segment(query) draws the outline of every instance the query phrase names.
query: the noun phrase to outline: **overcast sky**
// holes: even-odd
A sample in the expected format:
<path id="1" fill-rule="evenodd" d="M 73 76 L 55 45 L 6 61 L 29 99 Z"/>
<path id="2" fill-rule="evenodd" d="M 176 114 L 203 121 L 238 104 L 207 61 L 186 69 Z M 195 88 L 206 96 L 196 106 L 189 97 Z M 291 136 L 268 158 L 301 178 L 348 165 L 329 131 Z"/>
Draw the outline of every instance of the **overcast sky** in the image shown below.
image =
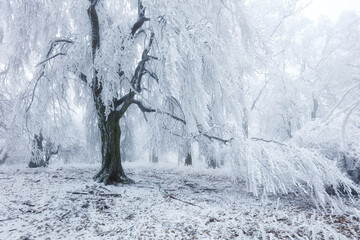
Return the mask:
<path id="1" fill-rule="evenodd" d="M 360 0 L 313 0 L 313 1 L 303 12 L 314 20 L 317 20 L 321 15 L 325 15 L 330 17 L 334 20 L 336 20 L 340 15 L 343 11 L 348 11 L 353 10 L 360 14 Z"/>

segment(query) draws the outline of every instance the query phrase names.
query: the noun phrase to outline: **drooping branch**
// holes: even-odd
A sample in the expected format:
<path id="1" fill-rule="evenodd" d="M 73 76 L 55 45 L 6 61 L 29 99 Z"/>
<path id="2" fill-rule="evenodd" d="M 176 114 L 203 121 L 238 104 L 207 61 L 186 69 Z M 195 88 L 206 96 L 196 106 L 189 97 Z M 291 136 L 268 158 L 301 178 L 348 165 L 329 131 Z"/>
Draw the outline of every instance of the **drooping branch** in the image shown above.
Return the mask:
<path id="1" fill-rule="evenodd" d="M 144 106 L 144 105 L 141 101 L 137 100 L 133 100 L 132 103 L 136 104 L 143 113 L 156 113 L 166 115 L 172 118 L 173 119 L 178 121 L 185 125 L 186 125 L 186 121 L 168 112 L 163 111 L 154 109 L 149 107 Z M 233 140 L 233 138 L 229 139 L 223 139 L 219 137 L 213 136 L 206 133 L 201 132 L 203 131 L 197 130 L 199 131 L 199 135 L 194 136 L 194 138 L 198 137 L 203 136 L 207 138 L 212 141 L 214 140 L 219 141 L 226 145 L 227 144 Z"/>
<path id="2" fill-rule="evenodd" d="M 52 59 L 56 58 L 58 56 L 65 56 L 66 54 L 61 52 L 59 53 L 58 53 L 42 61 L 35 66 L 37 67 L 45 63 L 46 62 L 50 61 Z"/>
<path id="3" fill-rule="evenodd" d="M 218 141 L 226 145 L 234 140 L 234 138 L 227 139 L 223 139 L 219 137 L 214 136 L 204 133 L 200 131 L 199 130 L 199 134 L 191 137 L 188 136 L 188 137 L 181 134 L 175 133 L 173 132 L 169 129 L 165 127 L 161 127 L 165 130 L 169 132 L 173 135 L 177 137 L 184 138 L 190 138 L 195 140 L 200 137 L 205 137 L 209 139 L 211 141 Z"/>
<path id="4" fill-rule="evenodd" d="M 207 138 L 211 141 L 215 140 L 221 142 L 226 145 L 233 140 L 233 138 L 227 139 L 223 139 L 219 137 L 209 135 L 205 133 L 203 133 L 200 131 L 199 131 L 201 135 Z"/>
<path id="5" fill-rule="evenodd" d="M 45 74 L 45 63 L 57 57 L 58 56 L 62 56 L 66 55 L 66 53 L 60 52 L 50 57 L 50 56 L 54 49 L 54 47 L 60 43 L 69 44 L 73 44 L 73 41 L 66 39 L 57 39 L 53 41 L 46 55 L 46 59 L 37 64 L 35 67 L 37 67 L 41 65 L 43 65 L 42 70 L 40 74 L 35 83 L 34 88 L 33 88 L 31 97 L 32 97 L 29 105 L 26 109 L 25 111 L 28 112 L 34 100 L 35 95 L 35 91 L 38 84 L 40 80 Z"/>
<path id="6" fill-rule="evenodd" d="M 156 82 L 159 83 L 159 79 L 157 75 L 155 73 L 151 72 L 146 69 L 144 69 L 143 74 L 149 74 L 150 77 L 154 79 L 155 79 Z"/>
<path id="7" fill-rule="evenodd" d="M 54 40 L 51 44 L 51 46 L 46 56 L 49 57 L 53 50 L 58 44 L 63 43 L 65 45 L 66 43 L 71 44 L 73 44 L 73 41 L 66 39 L 58 39 Z"/>
<path id="8" fill-rule="evenodd" d="M 287 146 L 287 145 L 277 141 L 273 140 L 263 139 L 264 138 L 251 137 L 251 140 L 257 141 L 261 141 L 269 143 L 275 143 L 282 146 Z"/>
<path id="9" fill-rule="evenodd" d="M 67 54 L 65 53 L 60 51 L 60 52 L 52 56 L 50 56 L 54 50 L 54 49 L 58 44 L 63 43 L 63 44 L 62 48 L 63 46 L 64 48 L 65 44 L 73 44 L 73 41 L 66 39 L 57 39 L 52 42 L 50 47 L 46 55 L 46 59 L 37 64 L 35 67 L 37 67 L 45 63 L 46 62 L 50 61 L 52 59 L 56 58 L 58 56 L 63 56 Z"/>
<path id="10" fill-rule="evenodd" d="M 186 125 L 186 121 L 170 113 L 163 111 L 154 109 L 149 107 L 145 107 L 142 102 L 137 100 L 133 100 L 132 103 L 136 104 L 142 112 L 146 112 L 148 113 L 152 112 L 166 115 Z"/>
<path id="11" fill-rule="evenodd" d="M 26 111 L 27 113 L 30 108 L 34 100 L 35 92 L 37 85 L 40 80 L 44 75 L 44 73 L 43 71 L 37 79 L 35 83 L 35 85 L 32 92 L 32 97 L 29 105 L 26 109 L 25 111 Z"/>
<path id="12" fill-rule="evenodd" d="M 132 103 L 136 104 L 142 112 L 149 112 L 147 113 L 152 112 L 156 112 L 156 110 L 154 109 L 149 108 L 144 106 L 143 103 L 137 100 L 133 100 Z"/>

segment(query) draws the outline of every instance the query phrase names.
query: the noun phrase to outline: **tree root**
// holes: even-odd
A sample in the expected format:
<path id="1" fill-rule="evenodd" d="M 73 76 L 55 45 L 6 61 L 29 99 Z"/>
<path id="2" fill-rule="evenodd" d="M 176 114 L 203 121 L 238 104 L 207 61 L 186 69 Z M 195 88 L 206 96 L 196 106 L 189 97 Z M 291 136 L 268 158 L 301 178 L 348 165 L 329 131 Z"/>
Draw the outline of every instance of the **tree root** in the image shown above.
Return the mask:
<path id="1" fill-rule="evenodd" d="M 99 173 L 95 175 L 94 180 L 100 183 L 104 183 L 106 185 L 116 185 L 120 183 L 121 184 L 133 184 L 136 182 L 124 175 L 118 174 L 113 174 L 115 173 L 110 174 L 108 170 L 104 169 L 101 169 Z"/>

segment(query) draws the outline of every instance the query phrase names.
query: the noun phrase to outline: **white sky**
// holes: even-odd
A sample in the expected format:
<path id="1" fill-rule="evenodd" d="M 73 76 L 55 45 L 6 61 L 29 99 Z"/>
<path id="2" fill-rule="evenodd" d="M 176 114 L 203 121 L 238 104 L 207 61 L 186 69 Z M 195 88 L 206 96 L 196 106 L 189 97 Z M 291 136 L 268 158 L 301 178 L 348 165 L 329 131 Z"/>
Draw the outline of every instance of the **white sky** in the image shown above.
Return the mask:
<path id="1" fill-rule="evenodd" d="M 359 15 L 360 13 L 360 0 L 313 0 L 313 2 L 302 12 L 306 15 L 313 19 L 313 20 L 317 20 L 320 16 L 325 15 L 323 16 L 328 16 L 334 20 L 335 20 L 340 16 L 343 11 L 352 11 L 350 10 L 356 11 Z"/>

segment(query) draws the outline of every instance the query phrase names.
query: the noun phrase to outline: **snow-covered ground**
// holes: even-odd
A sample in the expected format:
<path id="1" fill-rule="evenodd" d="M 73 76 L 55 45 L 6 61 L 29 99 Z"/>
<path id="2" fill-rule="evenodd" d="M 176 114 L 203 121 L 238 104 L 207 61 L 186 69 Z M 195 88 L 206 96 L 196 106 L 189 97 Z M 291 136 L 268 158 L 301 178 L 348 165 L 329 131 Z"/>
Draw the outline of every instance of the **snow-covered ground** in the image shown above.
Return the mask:
<path id="1" fill-rule="evenodd" d="M 133 185 L 106 186 L 96 183 L 92 179 L 99 167 L 98 165 L 73 165 L 53 166 L 43 169 L 30 169 L 23 166 L 1 166 L 0 173 L 0 239 L 324 239 L 360 239 L 360 219 L 343 211 L 331 214 L 315 208 L 308 202 L 293 195 L 265 197 L 255 197 L 247 192 L 245 183 L 232 181 L 226 170 L 198 169 L 187 167 L 170 166 L 164 167 L 124 164 L 129 177 L 137 182 Z M 358 199 L 352 205 L 359 205 Z"/>

